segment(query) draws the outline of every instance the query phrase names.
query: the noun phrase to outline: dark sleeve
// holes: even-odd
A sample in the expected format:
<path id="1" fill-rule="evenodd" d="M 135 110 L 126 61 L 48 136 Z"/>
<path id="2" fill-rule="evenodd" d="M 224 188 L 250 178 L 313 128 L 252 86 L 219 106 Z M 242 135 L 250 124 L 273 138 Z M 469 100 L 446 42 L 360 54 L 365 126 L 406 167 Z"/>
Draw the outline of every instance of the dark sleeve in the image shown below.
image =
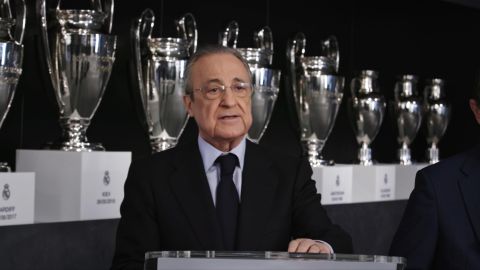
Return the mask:
<path id="1" fill-rule="evenodd" d="M 416 176 L 415 187 L 409 199 L 407 206 L 400 224 L 392 243 L 390 251 L 390 256 L 399 256 L 407 258 L 407 269 L 430 269 L 435 251 L 438 233 L 436 195 L 430 179 L 423 171 L 419 171 Z"/>
<path id="2" fill-rule="evenodd" d="M 335 253 L 353 253 L 352 240 L 350 235 L 337 225 L 333 224 L 321 204 L 321 195 L 316 192 L 315 181 L 311 179 L 312 171 L 307 159 L 303 158 L 300 162 L 294 189 L 293 214 L 293 238 L 307 238 L 325 241 L 331 245 Z"/>
<path id="3" fill-rule="evenodd" d="M 116 246 L 111 270 L 122 269 L 143 269 L 145 251 L 151 251 L 158 250 L 159 244 L 158 234 L 154 208 L 154 199 L 150 182 L 148 176 L 146 169 L 132 163 L 130 167 L 127 179 L 124 188 L 124 199 L 120 207 L 121 218 L 117 229 Z"/>

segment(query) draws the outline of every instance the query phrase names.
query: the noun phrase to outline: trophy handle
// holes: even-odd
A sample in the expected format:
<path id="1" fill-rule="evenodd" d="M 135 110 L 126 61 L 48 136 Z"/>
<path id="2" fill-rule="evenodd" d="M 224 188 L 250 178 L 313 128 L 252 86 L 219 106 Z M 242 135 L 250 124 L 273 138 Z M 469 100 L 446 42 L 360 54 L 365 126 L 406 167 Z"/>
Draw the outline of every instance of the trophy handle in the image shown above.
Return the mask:
<path id="1" fill-rule="evenodd" d="M 177 29 L 178 33 L 181 38 L 186 40 L 188 44 L 188 48 L 189 56 L 193 55 L 197 48 L 197 43 L 198 35 L 195 18 L 194 17 L 191 13 L 186 13 L 186 14 L 176 21 Z"/>
<path id="2" fill-rule="evenodd" d="M 274 52 L 273 43 L 273 38 L 271 29 L 267 25 L 260 30 L 258 32 L 254 33 L 254 43 L 256 47 L 270 52 L 269 58 L 268 60 L 270 65 L 272 64 L 273 58 L 273 50 Z"/>
<path id="3" fill-rule="evenodd" d="M 335 36 L 331 36 L 322 42 L 322 51 L 325 55 L 327 57 L 331 59 L 335 62 L 335 72 L 338 73 L 339 67 L 339 63 L 340 59 L 338 42 L 336 37 Z"/>
<path id="4" fill-rule="evenodd" d="M 106 0 L 102 3 L 104 4 L 100 7 L 102 8 L 101 10 L 107 14 L 107 16 L 105 20 L 104 30 L 105 30 L 107 34 L 111 34 L 113 22 L 114 6 L 114 0 Z"/>
<path id="5" fill-rule="evenodd" d="M 353 98 L 357 96 L 355 92 L 355 89 L 356 83 L 360 83 L 360 80 L 356 77 L 354 77 L 351 81 L 350 86 L 351 94 Z"/>
<path id="6" fill-rule="evenodd" d="M 25 1 L 23 0 L 16 0 L 15 3 L 16 18 L 15 23 L 15 28 L 14 32 L 13 39 L 16 43 L 21 45 L 23 43 L 23 39 L 25 30 L 26 20 L 26 8 Z"/>
<path id="7" fill-rule="evenodd" d="M 55 66 L 53 65 L 52 56 L 47 29 L 48 27 L 46 5 L 46 0 L 37 0 L 37 13 L 40 18 L 40 32 L 42 47 L 42 52 L 40 53 L 42 61 L 43 61 L 47 68 L 47 71 L 51 80 L 46 80 L 52 83 L 52 87 L 55 91 L 55 95 L 58 104 L 61 104 L 61 100 L 58 95 L 59 91 L 59 85 L 58 77 L 54 74 L 56 74 Z M 60 6 L 60 0 L 57 4 L 57 10 Z"/>
<path id="8" fill-rule="evenodd" d="M 303 57 L 305 52 L 306 40 L 305 35 L 300 32 L 295 35 L 294 39 L 289 40 L 287 44 L 287 56 L 289 67 L 292 86 L 294 99 L 298 110 L 299 100 L 299 91 L 297 83 L 297 71 L 300 67 L 300 62 Z"/>
<path id="9" fill-rule="evenodd" d="M 272 32 L 271 30 L 267 25 L 260 30 L 254 34 L 254 43 L 257 48 L 268 49 L 268 50 L 273 51 L 273 41 Z"/>
<path id="10" fill-rule="evenodd" d="M 227 47 L 236 48 L 238 35 L 239 31 L 239 26 L 237 22 L 236 21 L 232 21 L 230 22 L 229 22 L 225 29 L 223 33 L 220 33 L 219 38 L 219 43 L 223 46 Z"/>
<path id="11" fill-rule="evenodd" d="M 401 83 L 402 82 L 398 81 L 395 83 L 394 90 L 394 95 L 395 101 L 399 101 L 400 99 Z"/>
<path id="12" fill-rule="evenodd" d="M 133 37 L 133 52 L 135 60 L 134 63 L 134 71 L 138 84 L 142 106 L 147 120 L 148 119 L 147 104 L 148 91 L 149 87 L 148 80 L 148 64 L 142 65 L 146 58 L 148 54 L 148 50 L 146 40 L 151 37 L 152 31 L 154 26 L 155 18 L 154 12 L 150 9 L 145 9 L 142 13 L 138 19 L 133 22 L 131 30 L 131 34 Z"/>

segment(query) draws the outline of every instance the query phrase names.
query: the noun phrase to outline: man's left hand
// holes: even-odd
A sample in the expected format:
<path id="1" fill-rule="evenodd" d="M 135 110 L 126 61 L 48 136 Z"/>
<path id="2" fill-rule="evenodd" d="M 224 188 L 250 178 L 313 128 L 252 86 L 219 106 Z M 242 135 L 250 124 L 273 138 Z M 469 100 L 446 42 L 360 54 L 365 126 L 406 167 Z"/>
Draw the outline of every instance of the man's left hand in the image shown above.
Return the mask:
<path id="1" fill-rule="evenodd" d="M 330 247 L 327 245 L 323 243 L 309 239 L 304 238 L 301 238 L 290 241 L 288 248 L 288 252 L 303 253 L 331 253 Z"/>

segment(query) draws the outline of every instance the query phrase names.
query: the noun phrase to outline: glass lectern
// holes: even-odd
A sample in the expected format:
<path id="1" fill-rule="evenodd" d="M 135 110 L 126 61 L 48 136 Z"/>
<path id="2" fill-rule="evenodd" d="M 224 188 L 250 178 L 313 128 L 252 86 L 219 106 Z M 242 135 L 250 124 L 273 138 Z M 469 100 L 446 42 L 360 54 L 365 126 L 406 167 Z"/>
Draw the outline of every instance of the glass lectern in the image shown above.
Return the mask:
<path id="1" fill-rule="evenodd" d="M 147 252 L 145 258 L 145 270 L 257 270 L 318 270 L 322 269 L 335 270 L 401 270 L 405 268 L 406 264 L 406 259 L 401 257 L 392 257 L 373 255 L 327 254 L 318 254 L 275 252 L 232 252 L 210 251 L 159 251 L 155 252 Z"/>

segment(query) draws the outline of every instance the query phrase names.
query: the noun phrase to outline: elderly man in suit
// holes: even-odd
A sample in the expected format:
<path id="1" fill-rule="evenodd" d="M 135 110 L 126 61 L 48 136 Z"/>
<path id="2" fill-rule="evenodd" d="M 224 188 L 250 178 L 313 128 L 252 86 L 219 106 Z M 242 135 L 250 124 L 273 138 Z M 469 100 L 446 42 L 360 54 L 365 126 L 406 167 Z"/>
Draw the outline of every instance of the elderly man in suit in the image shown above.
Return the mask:
<path id="1" fill-rule="evenodd" d="M 470 150 L 439 162 L 418 172 L 416 178 L 415 187 L 410 197 L 402 220 L 392 243 L 390 255 L 407 257 L 407 269 L 425 270 L 430 269 L 440 270 L 471 269 L 480 269 L 480 145 Z M 480 124 L 480 86 L 474 89 L 474 97 L 468 101 L 477 122 Z"/>
<path id="2" fill-rule="evenodd" d="M 246 139 L 246 135 L 252 123 L 251 104 L 252 87 L 250 70 L 247 63 L 235 49 L 216 46 L 202 49 L 192 56 L 186 70 L 186 91 L 184 102 L 189 115 L 195 119 L 199 129 L 198 139 L 190 144 L 181 145 L 132 164 L 125 185 L 125 195 L 121 210 L 121 219 L 118 227 L 116 248 L 112 269 L 143 269 L 144 252 L 163 250 L 233 250 L 256 251 L 267 250 L 297 252 L 348 253 L 352 251 L 351 237 L 339 227 L 333 224 L 320 204 L 320 198 L 311 179 L 312 170 L 306 159 L 273 152 Z"/>

